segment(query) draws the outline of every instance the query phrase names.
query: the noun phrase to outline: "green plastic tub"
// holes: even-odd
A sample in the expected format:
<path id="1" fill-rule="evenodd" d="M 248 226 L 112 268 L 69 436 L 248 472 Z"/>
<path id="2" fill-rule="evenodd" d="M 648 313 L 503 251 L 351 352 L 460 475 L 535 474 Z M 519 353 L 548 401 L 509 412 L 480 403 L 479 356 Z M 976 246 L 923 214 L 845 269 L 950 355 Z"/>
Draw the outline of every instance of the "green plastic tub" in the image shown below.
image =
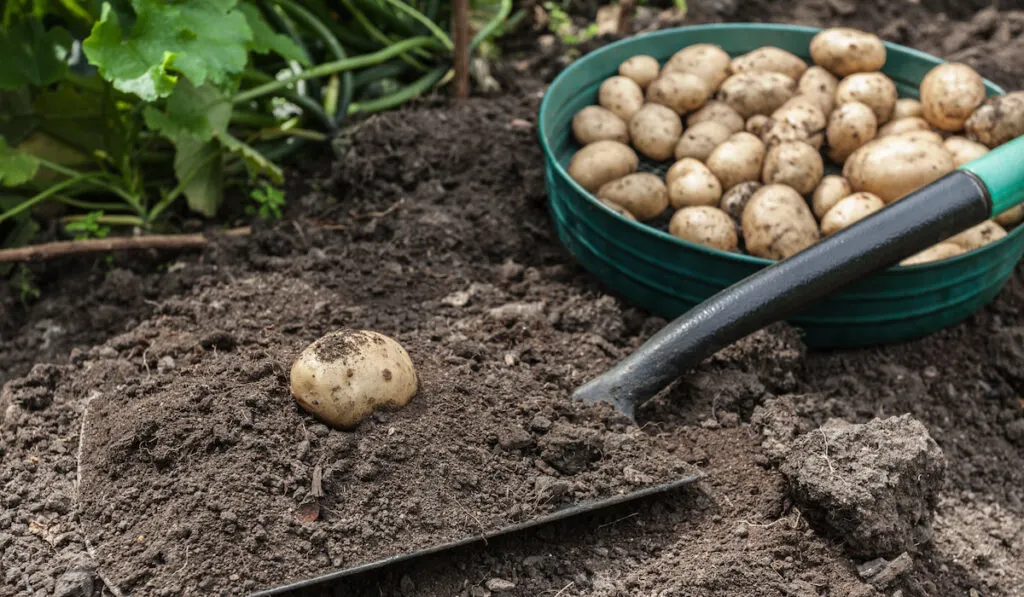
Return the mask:
<path id="1" fill-rule="evenodd" d="M 548 89 L 539 112 L 539 132 L 546 158 L 546 180 L 551 216 L 562 244 L 612 291 L 658 315 L 672 319 L 720 291 L 773 262 L 761 258 L 724 252 L 681 240 L 653 226 L 628 220 L 603 205 L 568 176 L 566 166 L 579 147 L 571 134 L 571 119 L 581 108 L 596 103 L 597 90 L 602 81 L 616 73 L 619 63 L 636 54 L 652 55 L 663 63 L 681 48 L 697 43 L 713 43 L 735 56 L 766 45 L 783 48 L 810 61 L 808 45 L 819 29 L 773 24 L 716 24 L 669 29 L 616 42 L 585 56 L 564 70 Z M 790 323 L 802 329 L 809 347 L 843 347 L 893 343 L 920 337 L 962 321 L 995 297 L 1024 253 L 1024 226 L 1018 226 L 1001 240 L 965 255 L 935 263 L 886 269 L 836 293 L 794 316 Z M 906 47 L 887 43 L 887 61 L 884 72 L 895 81 L 901 97 L 917 97 L 918 83 L 941 60 Z M 663 172 L 668 164 L 642 163 L 642 170 Z M 986 80 L 989 95 L 1004 93 L 999 87 Z"/>

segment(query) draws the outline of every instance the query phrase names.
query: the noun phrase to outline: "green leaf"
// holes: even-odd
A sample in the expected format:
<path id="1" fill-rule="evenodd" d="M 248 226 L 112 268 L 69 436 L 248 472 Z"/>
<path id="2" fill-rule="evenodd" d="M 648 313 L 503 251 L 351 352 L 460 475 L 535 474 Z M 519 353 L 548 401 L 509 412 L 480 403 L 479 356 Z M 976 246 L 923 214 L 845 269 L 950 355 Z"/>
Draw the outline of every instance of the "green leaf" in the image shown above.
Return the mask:
<path id="1" fill-rule="evenodd" d="M 59 80 L 67 71 L 68 66 L 66 61 L 72 42 L 71 36 L 65 29 L 56 27 L 47 31 L 39 20 L 24 20 L 8 28 L 0 28 L 0 89 L 14 90 L 26 85 L 43 86 Z"/>
<path id="2" fill-rule="evenodd" d="M 34 177 L 39 167 L 39 163 L 36 158 L 28 154 L 9 148 L 5 140 L 0 136 L 0 184 L 11 187 L 17 186 L 29 181 Z"/>
<path id="3" fill-rule="evenodd" d="M 124 152 L 127 135 L 124 122 L 110 95 L 91 91 L 80 86 L 62 83 L 55 89 L 38 94 L 34 102 L 34 109 L 39 119 L 39 128 L 50 136 L 58 139 L 94 157 L 98 154 L 118 165 Z"/>
<path id="4" fill-rule="evenodd" d="M 207 217 L 213 217 L 223 200 L 224 186 L 223 150 L 216 141 L 203 142 L 194 138 L 184 138 L 177 143 L 174 164 L 175 173 L 181 185 L 190 209 Z"/>
<path id="5" fill-rule="evenodd" d="M 237 7 L 245 16 L 253 34 L 250 49 L 255 52 L 265 54 L 272 51 L 289 60 L 293 60 L 307 67 L 311 64 L 310 59 L 302 49 L 288 36 L 275 32 L 265 20 L 257 7 L 247 2 L 244 2 Z"/>
<path id="6" fill-rule="evenodd" d="M 132 92 L 149 101 L 156 97 L 166 97 L 175 86 L 167 71 L 172 68 L 183 75 L 197 87 L 208 81 L 223 87 L 243 70 L 248 60 L 247 49 L 254 36 L 243 13 L 235 8 L 237 0 L 185 0 L 173 3 L 156 0 L 132 0 L 132 6 L 136 14 L 136 20 L 127 35 L 110 4 L 104 3 L 100 19 L 95 24 L 90 35 L 83 43 L 83 49 L 90 62 L 99 68 L 101 75 L 120 89 Z"/>

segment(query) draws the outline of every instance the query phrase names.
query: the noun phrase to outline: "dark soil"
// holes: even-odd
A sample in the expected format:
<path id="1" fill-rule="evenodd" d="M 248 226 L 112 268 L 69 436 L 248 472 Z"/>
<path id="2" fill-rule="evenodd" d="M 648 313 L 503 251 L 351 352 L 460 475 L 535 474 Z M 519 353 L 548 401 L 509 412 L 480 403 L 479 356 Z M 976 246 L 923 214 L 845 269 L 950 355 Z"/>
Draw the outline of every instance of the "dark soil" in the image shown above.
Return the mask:
<path id="1" fill-rule="evenodd" d="M 696 464 L 708 477 L 691 489 L 341 582 L 338 595 L 720 595 L 727 596 L 1024 595 L 1024 293 L 1020 269 L 995 302 L 961 325 L 913 343 L 867 350 L 807 354 L 792 330 L 776 326 L 727 349 L 642 410 L 639 431 L 608 415 L 569 404 L 569 391 L 629 352 L 664 323 L 604 292 L 559 246 L 546 215 L 542 162 L 532 126 L 544 82 L 564 61 L 531 48 L 495 71 L 506 93 L 457 104 L 437 99 L 365 121 L 340 142 L 343 158 L 316 157 L 295 178 L 289 220 L 198 254 L 171 257 L 170 273 L 154 268 L 152 258 L 121 262 L 113 272 L 75 262 L 40 272 L 44 300 L 27 311 L 5 300 L 0 380 L 11 380 L 0 400 L 0 595 L 99 595 L 119 586 L 129 594 L 236 594 L 310 576 L 683 474 Z M 852 554 L 844 536 L 794 499 L 778 458 L 800 445 L 817 449 L 818 428 L 832 417 L 858 424 L 907 413 L 925 425 L 947 462 L 929 541 L 900 553 Z M 966 61 L 1007 88 L 1024 88 L 1024 14 L 983 10 L 964 22 L 933 15 L 918 3 L 829 0 L 787 4 L 699 3 L 690 20 L 760 20 L 861 26 L 920 49 Z M 417 365 L 424 387 L 404 410 L 378 415 L 353 432 L 330 431 L 300 411 L 287 393 L 287 370 L 293 356 L 313 339 L 340 327 L 375 329 L 404 343 Z M 793 407 L 765 425 L 769 400 L 784 400 Z M 652 12 L 638 26 L 659 26 Z"/>

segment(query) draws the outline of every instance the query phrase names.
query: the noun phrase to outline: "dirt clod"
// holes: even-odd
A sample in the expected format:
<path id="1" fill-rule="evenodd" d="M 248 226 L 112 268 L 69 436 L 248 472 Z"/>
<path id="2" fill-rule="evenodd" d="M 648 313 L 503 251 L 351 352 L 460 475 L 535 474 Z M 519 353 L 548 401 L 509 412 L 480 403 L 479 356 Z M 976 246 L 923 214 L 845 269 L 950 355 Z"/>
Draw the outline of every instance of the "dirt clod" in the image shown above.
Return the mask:
<path id="1" fill-rule="evenodd" d="M 908 414 L 861 424 L 850 424 L 840 420 L 831 420 L 817 430 L 798 437 L 781 468 L 788 481 L 791 493 L 806 515 L 829 528 L 852 554 L 858 556 L 877 556 L 894 555 L 928 542 L 931 537 L 931 521 L 946 467 L 944 455 L 923 425 Z"/>

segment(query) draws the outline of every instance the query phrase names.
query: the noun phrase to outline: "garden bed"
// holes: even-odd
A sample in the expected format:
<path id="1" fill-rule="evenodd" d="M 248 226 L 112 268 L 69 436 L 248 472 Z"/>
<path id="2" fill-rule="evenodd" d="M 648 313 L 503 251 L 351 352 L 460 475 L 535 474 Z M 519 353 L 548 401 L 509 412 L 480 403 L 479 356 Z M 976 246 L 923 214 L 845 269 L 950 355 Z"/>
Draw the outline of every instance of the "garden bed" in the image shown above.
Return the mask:
<path id="1" fill-rule="evenodd" d="M 369 119 L 340 140 L 343 158 L 313 157 L 292 178 L 289 219 L 242 239 L 224 239 L 200 256 L 181 254 L 158 270 L 156 255 L 118 261 L 114 271 L 81 260 L 44 273 L 43 300 L 26 312 L 6 300 L 0 381 L 11 381 L 0 403 L 0 595 L 97 595 L 119 586 L 128 594 L 238 594 L 305 578 L 535 515 L 701 470 L 708 477 L 690 489 L 346 581 L 338 595 L 894 595 L 1020 595 L 1024 582 L 1024 292 L 1019 270 L 995 302 L 963 324 L 906 346 L 808 355 L 791 329 L 775 326 L 725 351 L 641 410 L 638 429 L 605 412 L 569 404 L 570 391 L 629 352 L 665 322 L 607 295 L 559 247 L 548 220 L 534 121 L 544 82 L 558 69 L 560 49 L 538 54 L 533 36 L 510 41 L 509 58 L 496 72 L 505 92 L 457 104 L 439 99 Z M 891 579 L 857 567 L 871 559 L 803 505 L 779 456 L 795 444 L 829 456 L 828 432 L 817 431 L 830 417 L 861 424 L 908 413 L 922 423 L 944 454 L 945 470 L 928 541 L 908 550 L 912 567 L 889 566 Z M 422 389 L 405 410 L 376 417 L 352 433 L 330 431 L 300 412 L 288 395 L 287 370 L 298 349 L 338 326 L 368 328 L 392 335 L 406 345 L 423 378 Z M 930 14 L 918 4 L 830 2 L 771 9 L 714 5 L 694 7 L 691 20 L 769 20 L 813 25 L 847 23 L 881 32 L 888 39 L 968 62 L 1006 88 L 1024 88 L 1024 14 L 984 12 L 963 23 Z M 321 506 L 317 521 L 302 523 L 297 509 L 315 500 Z"/>

